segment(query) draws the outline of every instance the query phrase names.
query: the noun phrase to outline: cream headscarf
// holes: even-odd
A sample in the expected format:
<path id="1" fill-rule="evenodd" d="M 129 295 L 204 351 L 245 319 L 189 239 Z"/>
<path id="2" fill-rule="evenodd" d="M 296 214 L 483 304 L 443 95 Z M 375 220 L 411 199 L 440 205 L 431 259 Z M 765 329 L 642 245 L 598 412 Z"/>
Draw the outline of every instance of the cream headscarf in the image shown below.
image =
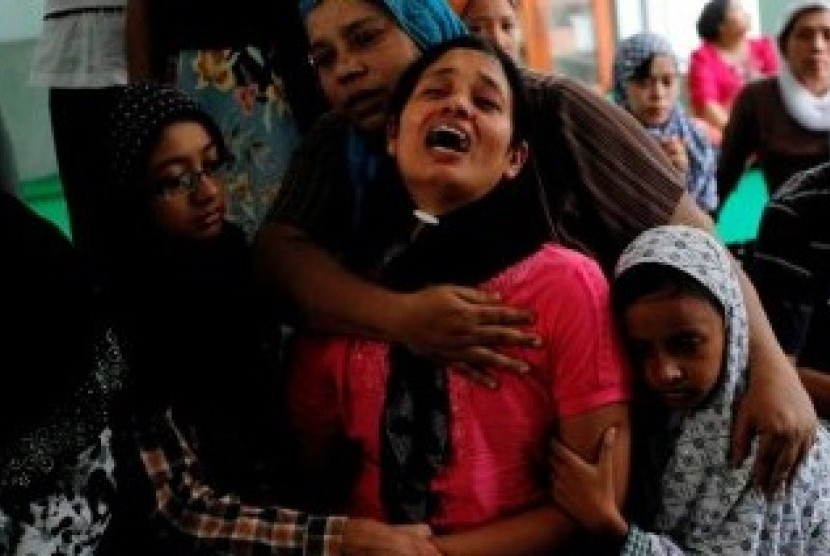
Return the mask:
<path id="1" fill-rule="evenodd" d="M 812 131 L 830 131 L 830 90 L 822 96 L 817 96 L 805 88 L 794 76 L 788 64 L 784 53 L 784 49 L 787 37 L 791 32 L 795 20 L 808 10 L 819 9 L 830 11 L 830 2 L 823 0 L 814 0 L 794 3 L 790 6 L 785 13 L 777 35 L 778 48 L 783 62 L 779 71 L 778 80 L 785 108 L 790 116 L 806 129 Z"/>

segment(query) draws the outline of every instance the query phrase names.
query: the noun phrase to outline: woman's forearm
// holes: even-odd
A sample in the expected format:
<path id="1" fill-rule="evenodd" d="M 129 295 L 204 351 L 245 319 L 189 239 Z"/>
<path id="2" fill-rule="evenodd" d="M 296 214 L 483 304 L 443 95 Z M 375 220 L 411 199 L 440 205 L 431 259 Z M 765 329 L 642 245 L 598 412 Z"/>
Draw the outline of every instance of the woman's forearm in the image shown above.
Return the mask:
<path id="1" fill-rule="evenodd" d="M 266 286 L 290 299 L 300 312 L 307 325 L 327 332 L 375 337 L 392 340 L 390 318 L 399 302 L 400 295 L 363 280 L 348 271 L 301 230 L 280 224 L 269 224 L 264 227 L 257 238 L 255 255 L 258 262 L 258 272 Z"/>
<path id="2" fill-rule="evenodd" d="M 729 118 L 729 114 L 727 110 L 717 103 L 709 101 L 705 104 L 700 112 L 700 115 L 704 120 L 717 129 L 722 131 L 725 128 Z"/>
<path id="3" fill-rule="evenodd" d="M 557 546 L 561 546 L 576 530 L 575 524 L 560 510 L 552 506 L 543 506 L 468 531 L 436 537 L 433 542 L 442 553 L 448 556 L 458 555 L 471 556 L 502 556 L 506 554 L 513 556 L 533 556 L 541 554 L 552 554 Z"/>

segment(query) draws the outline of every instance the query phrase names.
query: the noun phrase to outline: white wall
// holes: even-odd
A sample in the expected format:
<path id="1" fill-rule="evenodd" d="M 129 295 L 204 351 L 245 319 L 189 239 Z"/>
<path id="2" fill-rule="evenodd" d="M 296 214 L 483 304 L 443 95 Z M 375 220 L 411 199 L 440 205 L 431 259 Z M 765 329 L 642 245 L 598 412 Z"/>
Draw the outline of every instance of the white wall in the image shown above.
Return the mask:
<path id="1" fill-rule="evenodd" d="M 41 0 L 0 0 L 0 106 L 11 141 L 17 167 L 21 180 L 28 180 L 56 174 L 56 165 L 48 109 L 47 89 L 29 85 L 29 70 L 35 42 L 40 32 L 43 4 Z"/>
<path id="2" fill-rule="evenodd" d="M 681 71 L 685 70 L 685 65 L 692 50 L 701 43 L 696 30 L 696 23 L 701 11 L 707 0 L 617 0 L 617 32 L 621 39 L 639 31 L 648 30 L 663 35 L 669 39 L 681 62 Z M 743 0 L 743 4 L 751 16 L 751 34 L 760 34 L 759 9 L 758 0 Z M 782 0 L 760 0 L 766 2 L 776 2 Z"/>

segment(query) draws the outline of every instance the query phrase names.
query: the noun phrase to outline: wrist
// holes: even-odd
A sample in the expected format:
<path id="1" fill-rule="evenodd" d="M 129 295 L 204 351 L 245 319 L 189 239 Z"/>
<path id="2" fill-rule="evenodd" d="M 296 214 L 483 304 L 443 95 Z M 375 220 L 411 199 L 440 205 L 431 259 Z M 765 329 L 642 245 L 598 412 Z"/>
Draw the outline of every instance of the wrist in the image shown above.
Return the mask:
<path id="1" fill-rule="evenodd" d="M 608 522 L 606 529 L 611 537 L 617 540 L 624 540 L 627 536 L 629 532 L 629 523 L 618 513 Z"/>
<path id="2" fill-rule="evenodd" d="M 394 343 L 406 344 L 409 338 L 407 332 L 408 328 L 407 323 L 412 294 L 394 292 L 385 290 L 379 306 L 383 309 L 378 311 L 379 315 L 377 329 L 380 336 L 385 340 Z"/>

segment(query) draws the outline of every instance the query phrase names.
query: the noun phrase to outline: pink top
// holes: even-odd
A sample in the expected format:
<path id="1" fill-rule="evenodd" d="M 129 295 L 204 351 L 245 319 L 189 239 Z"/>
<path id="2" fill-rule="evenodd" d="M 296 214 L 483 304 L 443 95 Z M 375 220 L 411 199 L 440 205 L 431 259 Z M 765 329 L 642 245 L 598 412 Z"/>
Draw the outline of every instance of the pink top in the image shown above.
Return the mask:
<path id="1" fill-rule="evenodd" d="M 688 82 L 690 101 L 696 112 L 701 111 L 706 104 L 713 100 L 728 110 L 744 83 L 761 77 L 775 75 L 778 70 L 779 62 L 774 43 L 767 37 L 749 39 L 749 67 L 741 69 L 729 64 L 720 54 L 714 43 L 707 42 L 693 52 L 691 56 L 688 74 Z"/>
<path id="2" fill-rule="evenodd" d="M 620 342 L 613 327 L 607 282 L 596 262 L 562 247 L 548 245 L 480 286 L 483 290 L 500 292 L 506 304 L 532 309 L 537 316 L 534 329 L 545 341 L 543 349 L 515 349 L 510 352 L 530 362 L 533 369 L 527 378 L 508 371 L 497 371 L 501 387 L 492 391 L 451 372 L 449 376 L 451 453 L 449 463 L 433 481 L 431 490 L 438 495 L 439 509 L 430 524 L 444 531 L 457 531 L 501 517 L 546 499 L 547 442 L 557 422 L 608 404 L 629 400 L 629 374 Z M 293 420 L 302 433 L 321 437 L 341 432 L 362 446 L 363 462 L 348 510 L 350 515 L 384 520 L 380 492 L 380 423 L 385 393 L 388 345 L 377 341 L 303 337 L 299 340 L 293 361 L 289 401 Z"/>

